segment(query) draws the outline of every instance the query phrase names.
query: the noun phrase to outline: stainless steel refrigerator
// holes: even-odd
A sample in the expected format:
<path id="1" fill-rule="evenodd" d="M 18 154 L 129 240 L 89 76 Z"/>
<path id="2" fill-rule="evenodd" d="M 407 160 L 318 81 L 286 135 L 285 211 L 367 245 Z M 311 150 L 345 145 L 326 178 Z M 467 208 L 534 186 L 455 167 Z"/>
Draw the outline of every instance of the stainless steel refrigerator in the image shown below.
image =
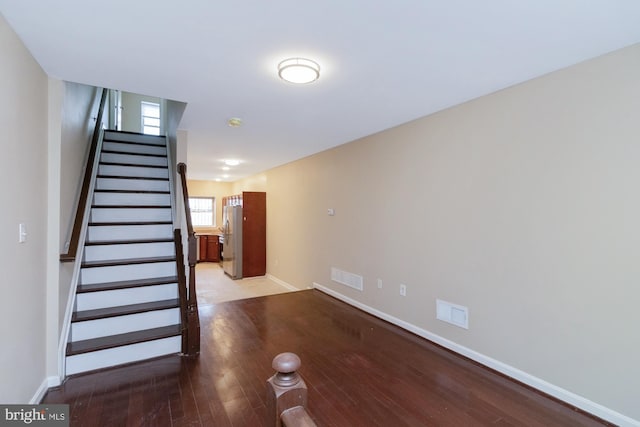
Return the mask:
<path id="1" fill-rule="evenodd" d="M 242 225 L 243 215 L 241 206 L 225 206 L 223 216 L 225 222 L 224 225 L 223 266 L 224 272 L 233 279 L 238 279 L 242 278 Z"/>

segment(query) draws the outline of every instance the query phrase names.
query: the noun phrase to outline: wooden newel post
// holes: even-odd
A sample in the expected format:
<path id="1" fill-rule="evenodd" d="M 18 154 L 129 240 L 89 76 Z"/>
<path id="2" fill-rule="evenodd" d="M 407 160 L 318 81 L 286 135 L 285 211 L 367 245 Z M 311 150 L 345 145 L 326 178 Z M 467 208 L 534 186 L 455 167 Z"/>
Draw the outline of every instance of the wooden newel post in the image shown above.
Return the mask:
<path id="1" fill-rule="evenodd" d="M 297 372 L 301 365 L 301 360 L 296 354 L 288 352 L 279 354 L 273 359 L 272 367 L 276 370 L 276 374 L 267 380 L 267 407 L 269 420 L 268 425 L 275 427 L 282 427 L 283 424 L 281 418 L 282 414 L 287 411 L 300 409 L 305 415 L 305 419 L 301 419 L 295 424 L 309 426 L 316 426 L 306 413 L 307 401 L 307 387 L 304 381 Z"/>
<path id="2" fill-rule="evenodd" d="M 196 290 L 197 239 L 192 224 L 186 175 L 186 165 L 183 163 L 178 163 L 177 169 L 180 176 L 180 180 L 185 211 L 185 219 L 188 237 L 187 240 L 188 245 L 187 250 L 187 254 L 189 269 L 188 291 L 185 295 L 181 293 L 181 298 L 186 298 L 186 329 L 186 347 L 183 333 L 183 352 L 188 356 L 197 356 L 200 351 L 200 326 Z M 183 261 L 180 257 L 178 268 L 182 268 Z M 181 286 L 187 285 L 182 282 Z M 181 307 L 184 309 L 184 302 Z"/>

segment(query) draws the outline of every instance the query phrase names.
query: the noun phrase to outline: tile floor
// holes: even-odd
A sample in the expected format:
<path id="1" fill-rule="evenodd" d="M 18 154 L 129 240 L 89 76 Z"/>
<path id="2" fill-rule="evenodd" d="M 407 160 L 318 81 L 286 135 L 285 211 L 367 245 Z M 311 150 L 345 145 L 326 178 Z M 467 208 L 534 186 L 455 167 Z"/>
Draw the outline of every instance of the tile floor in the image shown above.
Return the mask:
<path id="1" fill-rule="evenodd" d="M 218 263 L 210 263 L 206 262 L 197 264 L 196 269 L 196 284 L 198 304 L 200 306 L 211 305 L 223 302 L 276 294 L 291 292 L 291 290 L 271 280 L 264 276 L 233 280 L 228 277 Z"/>

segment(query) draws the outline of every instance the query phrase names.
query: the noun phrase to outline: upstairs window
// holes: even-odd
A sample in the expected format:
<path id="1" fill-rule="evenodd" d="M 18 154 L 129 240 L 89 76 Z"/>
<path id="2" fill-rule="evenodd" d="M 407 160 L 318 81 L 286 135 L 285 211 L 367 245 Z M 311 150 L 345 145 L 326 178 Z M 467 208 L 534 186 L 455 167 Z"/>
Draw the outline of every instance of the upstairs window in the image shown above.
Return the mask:
<path id="1" fill-rule="evenodd" d="M 209 197 L 189 197 L 189 205 L 191 212 L 192 225 L 195 227 L 198 226 L 215 227 L 215 198 Z"/>
<path id="2" fill-rule="evenodd" d="M 144 134 L 160 136 L 160 105 L 157 103 L 145 102 L 141 102 L 141 106 L 142 128 Z"/>

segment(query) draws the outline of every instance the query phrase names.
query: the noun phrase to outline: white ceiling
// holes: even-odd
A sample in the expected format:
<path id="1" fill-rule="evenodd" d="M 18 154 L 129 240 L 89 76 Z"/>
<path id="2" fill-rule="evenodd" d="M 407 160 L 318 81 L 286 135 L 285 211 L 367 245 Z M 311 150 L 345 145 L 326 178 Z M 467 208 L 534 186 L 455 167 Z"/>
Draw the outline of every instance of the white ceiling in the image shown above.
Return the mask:
<path id="1" fill-rule="evenodd" d="M 223 180 L 232 181 L 353 140 L 640 41 L 640 0 L 359 0 L 240 0 L 223 2 L 212 0 L 112 0 L 107 2 L 86 0 L 0 0 L 0 10 L 47 74 L 60 79 L 176 100 L 188 103 L 180 128 L 188 131 L 188 163 L 190 179 L 214 179 L 230 174 Z M 310 85 L 296 86 L 278 80 L 276 66 L 280 60 L 294 56 L 310 57 L 321 64 L 321 78 Z M 227 172 L 222 170 L 222 158 L 239 158 L 243 163 Z M 242 117 L 245 126 L 233 129 L 226 124 L 230 117 Z"/>

